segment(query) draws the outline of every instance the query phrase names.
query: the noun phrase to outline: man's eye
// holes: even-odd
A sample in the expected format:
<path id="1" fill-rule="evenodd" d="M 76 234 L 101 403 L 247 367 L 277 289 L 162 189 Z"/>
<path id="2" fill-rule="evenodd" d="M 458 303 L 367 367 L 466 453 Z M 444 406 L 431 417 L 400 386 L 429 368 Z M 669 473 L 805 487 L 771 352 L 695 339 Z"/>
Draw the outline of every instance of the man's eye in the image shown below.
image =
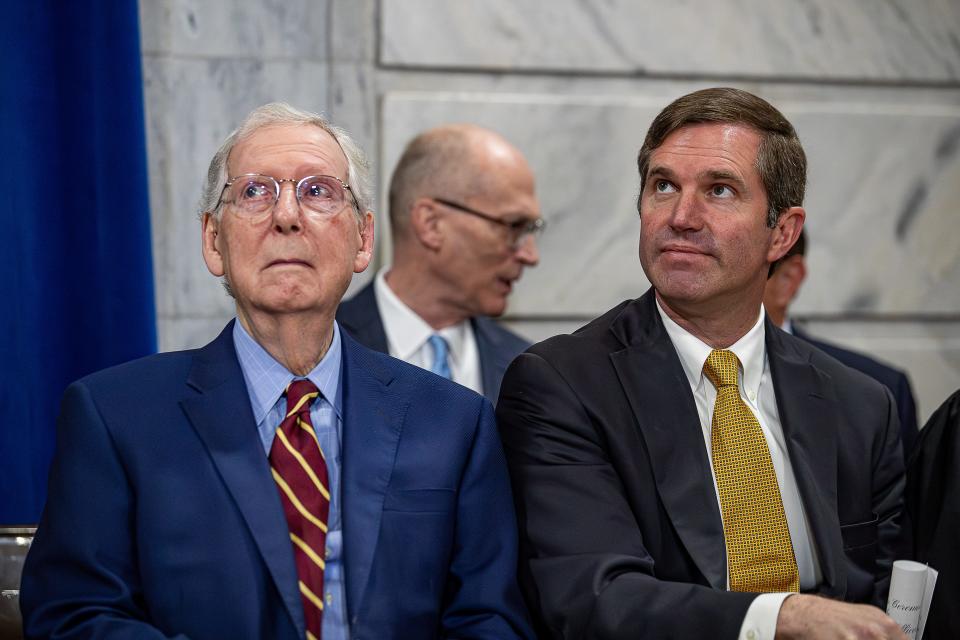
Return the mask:
<path id="1" fill-rule="evenodd" d="M 261 183 L 247 183 L 244 187 L 241 193 L 241 198 L 244 200 L 254 200 L 271 197 L 271 190 L 265 185 Z"/>
<path id="2" fill-rule="evenodd" d="M 669 181 L 665 180 L 657 180 L 655 183 L 655 190 L 659 193 L 668 193 L 674 191 L 674 187 Z"/>
<path id="3" fill-rule="evenodd" d="M 305 196 L 311 199 L 330 199 L 333 195 L 333 190 L 330 185 L 320 181 L 307 184 L 304 193 Z"/>
<path id="4" fill-rule="evenodd" d="M 711 194 L 716 197 L 726 198 L 727 197 L 731 197 L 734 195 L 734 191 L 729 187 L 725 185 L 718 184 L 711 187 Z"/>

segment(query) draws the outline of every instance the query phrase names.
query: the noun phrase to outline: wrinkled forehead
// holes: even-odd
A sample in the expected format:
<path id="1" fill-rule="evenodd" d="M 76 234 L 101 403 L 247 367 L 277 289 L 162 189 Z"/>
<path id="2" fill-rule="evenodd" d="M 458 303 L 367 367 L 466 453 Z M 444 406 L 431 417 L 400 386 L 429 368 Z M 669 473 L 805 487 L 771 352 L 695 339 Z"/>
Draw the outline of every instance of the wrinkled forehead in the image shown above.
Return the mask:
<path id="1" fill-rule="evenodd" d="M 647 175 L 665 166 L 675 169 L 717 166 L 717 170 L 736 167 L 745 175 L 756 174 L 759 147 L 761 139 L 758 131 L 751 127 L 735 123 L 715 123 L 711 122 L 690 124 L 679 128 L 669 134 L 660 145 L 652 150 L 647 167 Z"/>
<path id="2" fill-rule="evenodd" d="M 695 148 L 731 149 L 743 148 L 755 150 L 759 144 L 761 136 L 758 130 L 746 124 L 735 122 L 698 122 L 687 124 L 676 129 L 666 136 L 654 152 L 665 147 L 680 147 L 687 146 Z"/>
<path id="3" fill-rule="evenodd" d="M 269 125 L 258 129 L 239 141 L 231 151 L 227 161 L 228 174 L 232 176 L 247 173 L 262 173 L 281 178 L 298 178 L 310 173 L 332 175 L 347 181 L 348 161 L 338 142 L 330 133 L 315 125 L 307 124 L 291 125 Z"/>

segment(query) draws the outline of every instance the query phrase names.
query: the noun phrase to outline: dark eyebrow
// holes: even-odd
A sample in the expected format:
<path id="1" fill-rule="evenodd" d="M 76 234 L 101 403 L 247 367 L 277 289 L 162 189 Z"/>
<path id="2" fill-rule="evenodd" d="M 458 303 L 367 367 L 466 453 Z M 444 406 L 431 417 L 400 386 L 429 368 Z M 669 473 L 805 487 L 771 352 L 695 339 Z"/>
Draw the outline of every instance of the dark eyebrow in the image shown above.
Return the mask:
<path id="1" fill-rule="evenodd" d="M 726 171 L 718 170 L 709 170 L 700 175 L 707 177 L 712 181 L 727 182 L 735 184 L 741 192 L 746 191 L 746 184 L 740 177 L 735 174 Z"/>
<path id="2" fill-rule="evenodd" d="M 653 176 L 656 175 L 660 176 L 669 180 L 675 180 L 675 175 L 673 171 L 667 167 L 660 165 L 653 165 L 648 171 L 646 178 L 648 179 Z"/>

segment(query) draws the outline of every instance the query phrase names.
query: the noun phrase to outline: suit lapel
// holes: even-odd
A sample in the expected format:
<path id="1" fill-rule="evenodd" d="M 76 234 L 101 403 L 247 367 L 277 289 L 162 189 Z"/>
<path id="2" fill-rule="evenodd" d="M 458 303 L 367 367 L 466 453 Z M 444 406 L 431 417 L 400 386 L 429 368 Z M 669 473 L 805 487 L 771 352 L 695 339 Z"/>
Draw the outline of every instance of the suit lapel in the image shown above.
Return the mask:
<path id="1" fill-rule="evenodd" d="M 341 334 L 343 339 L 343 381 L 344 405 L 342 478 L 344 555 L 348 612 L 352 622 L 363 609 L 363 599 L 369 579 L 378 540 L 385 494 L 390 480 L 407 406 L 406 397 L 393 377 L 393 372 L 384 367 L 381 356 L 361 346 L 348 336 Z"/>
<path id="2" fill-rule="evenodd" d="M 626 307 L 610 327 L 626 348 L 610 356 L 647 448 L 659 495 L 674 527 L 692 559 L 713 588 L 726 590 L 726 553 L 720 514 L 695 402 L 678 357 L 654 307 L 655 302 L 652 291 Z"/>
<path id="3" fill-rule="evenodd" d="M 300 596 L 296 589 L 297 577 L 287 525 L 275 484 L 271 476 L 267 459 L 258 436 L 243 375 L 233 345 L 231 321 L 216 340 L 197 352 L 187 383 L 200 394 L 182 400 L 180 404 L 204 445 L 251 533 L 256 545 L 281 596 L 287 611 L 302 636 L 305 628 Z"/>
<path id="4" fill-rule="evenodd" d="M 647 447 L 659 495 L 678 535 L 699 569 L 714 588 L 725 589 L 727 574 L 722 523 L 695 403 L 681 364 L 654 307 L 653 290 L 627 307 L 610 328 L 626 347 L 610 356 Z M 821 593 L 841 598 L 847 589 L 837 508 L 837 440 L 841 419 L 828 376 L 810 362 L 767 320 L 766 343 L 778 408 L 791 462 L 815 543 L 823 579 Z M 677 403 L 678 391 L 684 397 Z"/>
<path id="5" fill-rule="evenodd" d="M 505 352 L 501 344 L 501 337 L 496 333 L 493 321 L 486 318 L 475 317 L 471 321 L 479 353 L 483 394 L 492 404 L 496 404 L 499 394 L 500 383 L 504 373 L 511 362 L 515 354 L 509 351 Z"/>
<path id="6" fill-rule="evenodd" d="M 813 535 L 823 579 L 821 590 L 827 596 L 842 597 L 846 590 L 846 575 L 843 569 L 843 547 L 837 510 L 837 440 L 841 423 L 838 406 L 830 385 L 830 378 L 810 362 L 809 358 L 788 341 L 786 335 L 768 320 L 766 326 L 766 346 L 780 418 L 794 474 Z"/>

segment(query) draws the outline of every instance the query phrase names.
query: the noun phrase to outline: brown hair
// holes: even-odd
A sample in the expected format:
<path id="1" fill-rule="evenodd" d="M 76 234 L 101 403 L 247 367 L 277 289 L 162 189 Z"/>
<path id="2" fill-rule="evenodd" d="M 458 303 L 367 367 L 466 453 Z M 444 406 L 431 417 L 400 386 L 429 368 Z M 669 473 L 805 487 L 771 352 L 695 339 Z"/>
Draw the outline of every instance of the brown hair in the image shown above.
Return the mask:
<path id="1" fill-rule="evenodd" d="M 701 123 L 728 123 L 745 125 L 757 131 L 760 137 L 756 166 L 768 197 L 767 226 L 774 227 L 781 213 L 793 206 L 802 206 L 806 182 L 806 157 L 794 127 L 779 111 L 766 101 L 748 92 L 732 88 L 711 88 L 694 92 L 678 98 L 660 112 L 651 124 L 637 159 L 642 195 L 651 154 L 671 133 L 689 125 Z M 638 197 L 637 207 L 640 212 L 641 201 Z"/>

